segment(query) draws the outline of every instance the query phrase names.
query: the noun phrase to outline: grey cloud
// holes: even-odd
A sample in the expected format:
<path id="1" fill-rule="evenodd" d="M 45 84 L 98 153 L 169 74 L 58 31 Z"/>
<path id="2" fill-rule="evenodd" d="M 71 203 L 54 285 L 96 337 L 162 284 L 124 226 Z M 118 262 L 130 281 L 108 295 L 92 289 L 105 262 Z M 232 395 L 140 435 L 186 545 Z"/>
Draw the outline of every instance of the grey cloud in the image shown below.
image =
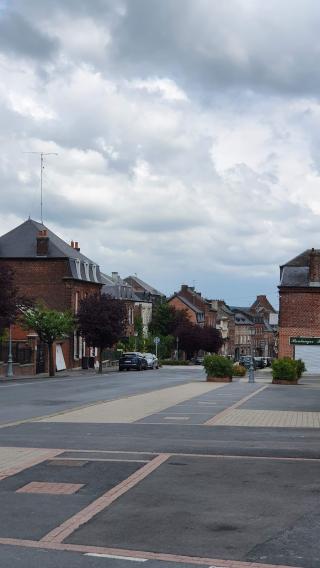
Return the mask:
<path id="1" fill-rule="evenodd" d="M 20 56 L 33 58 L 37 60 L 46 60 L 51 58 L 56 51 L 58 46 L 58 42 L 39 30 L 20 14 L 16 12 L 6 11 L 0 17 L 0 50 L 14 53 Z"/>

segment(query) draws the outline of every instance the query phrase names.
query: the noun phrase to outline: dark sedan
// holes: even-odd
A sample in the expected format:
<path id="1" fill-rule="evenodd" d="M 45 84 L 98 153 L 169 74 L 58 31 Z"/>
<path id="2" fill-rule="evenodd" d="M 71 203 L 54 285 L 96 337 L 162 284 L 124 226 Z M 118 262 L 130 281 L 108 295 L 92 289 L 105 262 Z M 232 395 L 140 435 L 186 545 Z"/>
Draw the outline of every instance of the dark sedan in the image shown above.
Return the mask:
<path id="1" fill-rule="evenodd" d="M 119 363 L 119 371 L 134 369 L 139 371 L 147 369 L 148 365 L 147 366 L 147 361 L 144 356 L 140 353 L 136 352 L 132 352 L 128 353 L 125 353 L 120 356 Z"/>

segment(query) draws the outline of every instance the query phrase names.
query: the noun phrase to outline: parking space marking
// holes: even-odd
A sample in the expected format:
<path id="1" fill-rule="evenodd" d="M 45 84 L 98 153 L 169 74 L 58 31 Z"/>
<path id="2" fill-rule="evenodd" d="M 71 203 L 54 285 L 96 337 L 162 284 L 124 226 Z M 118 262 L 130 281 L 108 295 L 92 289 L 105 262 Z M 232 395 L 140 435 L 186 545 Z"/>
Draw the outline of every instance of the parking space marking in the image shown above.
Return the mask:
<path id="1" fill-rule="evenodd" d="M 90 553 L 85 553 L 85 556 L 102 558 L 106 558 L 119 560 L 123 560 L 137 562 L 147 562 L 148 560 L 149 559 L 135 557 L 123 556 L 116 555 L 112 554 L 108 554 Z"/>
<path id="2" fill-rule="evenodd" d="M 252 562 L 247 562 L 231 560 L 201 557 L 194 557 L 145 551 L 140 551 L 83 545 L 64 544 L 57 542 L 50 542 L 14 539 L 8 538 L 0 538 L 0 545 L 16 546 L 41 549 L 65 551 L 97 554 L 101 555 L 106 554 L 117 556 L 123 556 L 126 558 L 140 558 L 148 560 L 162 561 L 166 562 L 191 564 L 218 568 L 304 568 L 300 566 L 277 565 Z"/>
<path id="3" fill-rule="evenodd" d="M 82 510 L 45 535 L 40 542 L 50 542 L 61 543 L 77 529 L 82 525 L 87 522 L 136 485 L 144 479 L 169 459 L 170 454 L 160 454 L 138 470 L 122 482 L 105 493 Z"/>

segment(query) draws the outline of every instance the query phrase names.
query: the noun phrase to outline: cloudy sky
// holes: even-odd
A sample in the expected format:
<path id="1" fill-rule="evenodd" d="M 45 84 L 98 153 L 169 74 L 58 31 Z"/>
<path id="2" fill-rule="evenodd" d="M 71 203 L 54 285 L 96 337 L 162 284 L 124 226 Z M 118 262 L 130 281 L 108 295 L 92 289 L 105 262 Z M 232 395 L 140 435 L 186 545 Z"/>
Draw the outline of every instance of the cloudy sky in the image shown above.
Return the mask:
<path id="1" fill-rule="evenodd" d="M 222 298 L 232 304 L 245 305 L 254 300 L 255 294 L 264 292 L 276 304 L 279 265 L 312 245 L 320 249 L 320 103 L 320 2 L 313 0 L 161 0 L 0 0 L 0 190 L 1 194 L 0 235 L 29 217 L 40 219 L 39 157 L 29 151 L 57 152 L 58 156 L 48 156 L 44 173 L 44 222 L 64 239 L 79 241 L 82 252 L 98 262 L 105 272 L 118 271 L 123 277 L 133 272 L 168 294 L 179 288 L 181 283 L 193 284 L 207 296 Z"/>

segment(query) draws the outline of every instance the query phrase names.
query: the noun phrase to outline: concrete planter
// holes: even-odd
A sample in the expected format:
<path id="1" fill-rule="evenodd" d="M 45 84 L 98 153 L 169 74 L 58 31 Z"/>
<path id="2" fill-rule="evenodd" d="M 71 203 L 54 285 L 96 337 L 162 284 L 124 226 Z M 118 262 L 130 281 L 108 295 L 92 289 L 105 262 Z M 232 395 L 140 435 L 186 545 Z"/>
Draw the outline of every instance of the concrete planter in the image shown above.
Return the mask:
<path id="1" fill-rule="evenodd" d="M 207 375 L 207 381 L 210 382 L 221 382 L 225 383 L 232 382 L 232 377 L 216 377 Z"/>
<path id="2" fill-rule="evenodd" d="M 298 379 L 291 380 L 283 379 L 273 379 L 272 382 L 272 384 L 289 385 L 297 385 L 298 383 Z"/>

